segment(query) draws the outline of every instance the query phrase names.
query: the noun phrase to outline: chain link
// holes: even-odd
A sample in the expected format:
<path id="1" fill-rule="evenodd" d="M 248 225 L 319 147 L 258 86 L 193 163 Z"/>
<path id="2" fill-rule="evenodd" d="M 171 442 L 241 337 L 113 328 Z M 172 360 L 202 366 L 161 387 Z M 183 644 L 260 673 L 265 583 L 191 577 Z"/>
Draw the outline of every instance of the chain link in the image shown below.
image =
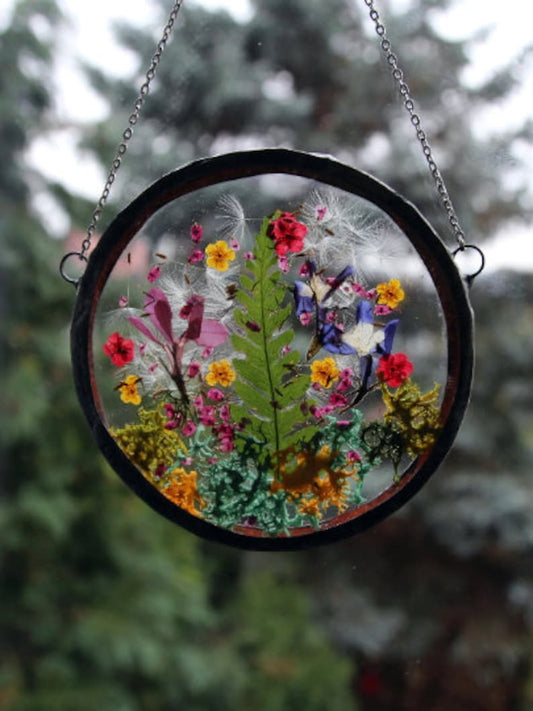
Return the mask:
<path id="1" fill-rule="evenodd" d="M 170 13 L 169 17 L 151 60 L 150 65 L 145 75 L 145 80 L 140 88 L 138 96 L 134 104 L 134 109 L 128 119 L 128 125 L 122 134 L 122 139 L 118 147 L 101 195 L 93 212 L 86 236 L 81 245 L 81 251 L 72 253 L 67 256 L 76 256 L 83 261 L 87 261 L 87 257 L 97 225 L 108 199 L 112 185 L 121 166 L 122 160 L 128 148 L 128 144 L 133 135 L 134 129 L 137 123 L 146 98 L 149 92 L 151 83 L 154 78 L 163 53 L 173 30 L 175 22 L 184 0 L 176 0 Z M 69 282 L 77 283 L 70 278 L 62 270 L 62 276 Z"/>
<path id="2" fill-rule="evenodd" d="M 391 43 L 387 36 L 385 27 L 375 6 L 374 0 L 363 0 L 369 9 L 370 16 L 375 26 L 375 30 L 380 39 L 380 45 L 391 71 L 392 76 L 397 86 L 405 107 L 410 117 L 411 123 L 415 129 L 417 138 L 420 144 L 442 204 L 446 212 L 456 240 L 460 250 L 464 249 L 466 245 L 465 235 L 461 227 L 450 197 L 432 151 L 425 132 L 422 127 L 420 116 L 415 109 L 415 104 L 413 100 L 402 70 L 399 66 L 397 55 L 393 52 Z"/>

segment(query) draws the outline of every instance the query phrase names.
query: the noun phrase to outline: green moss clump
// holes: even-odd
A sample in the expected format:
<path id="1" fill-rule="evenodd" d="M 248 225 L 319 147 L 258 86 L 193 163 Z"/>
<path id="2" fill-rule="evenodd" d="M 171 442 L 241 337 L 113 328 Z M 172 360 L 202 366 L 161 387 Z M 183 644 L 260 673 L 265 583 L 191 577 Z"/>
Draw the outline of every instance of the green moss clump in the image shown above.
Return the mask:
<path id="1" fill-rule="evenodd" d="M 179 436 L 173 431 L 165 429 L 167 419 L 160 409 L 150 410 L 139 408 L 138 415 L 140 422 L 133 424 L 127 424 L 124 428 L 109 430 L 122 450 L 128 457 L 143 473 L 152 482 L 155 473 L 167 468 L 175 462 L 178 450 L 183 450 L 184 446 Z"/>

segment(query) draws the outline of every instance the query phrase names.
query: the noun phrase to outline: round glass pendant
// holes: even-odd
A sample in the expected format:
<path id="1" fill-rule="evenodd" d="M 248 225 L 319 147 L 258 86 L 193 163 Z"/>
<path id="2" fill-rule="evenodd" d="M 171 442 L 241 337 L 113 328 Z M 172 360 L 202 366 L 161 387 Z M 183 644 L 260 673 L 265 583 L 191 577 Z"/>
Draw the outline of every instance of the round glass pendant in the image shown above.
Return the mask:
<path id="1" fill-rule="evenodd" d="M 156 511 L 202 537 L 250 549 L 287 550 L 333 541 L 359 532 L 387 516 L 410 499 L 440 464 L 454 440 L 468 400 L 473 365 L 472 316 L 464 284 L 447 249 L 419 212 L 394 191 L 372 177 L 326 157 L 280 149 L 235 153 L 197 161 L 158 180 L 116 217 L 95 248 L 78 289 L 72 328 L 72 351 L 75 380 L 82 406 L 102 453 L 125 482 Z"/>

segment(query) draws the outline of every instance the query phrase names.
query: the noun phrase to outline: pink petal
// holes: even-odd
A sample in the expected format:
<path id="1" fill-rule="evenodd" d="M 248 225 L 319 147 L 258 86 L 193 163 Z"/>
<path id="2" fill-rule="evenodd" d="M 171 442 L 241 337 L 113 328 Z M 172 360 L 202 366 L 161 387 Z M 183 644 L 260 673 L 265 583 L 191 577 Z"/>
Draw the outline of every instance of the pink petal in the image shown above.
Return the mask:
<path id="1" fill-rule="evenodd" d="M 183 336 L 186 340 L 196 340 L 200 335 L 202 327 L 202 320 L 204 308 L 204 299 L 201 297 L 195 297 L 192 303 L 190 310 L 187 316 L 188 322 L 188 327 Z"/>
<path id="2" fill-rule="evenodd" d="M 172 312 L 166 294 L 160 289 L 154 286 L 147 294 L 144 305 L 145 310 L 155 328 L 166 338 L 169 343 L 173 343 L 172 322 Z"/>
<path id="3" fill-rule="evenodd" d="M 128 321 L 136 328 L 145 336 L 152 341 L 156 343 L 161 346 L 163 345 L 154 335 L 147 327 L 142 319 L 137 317 L 129 317 Z"/>
<path id="4" fill-rule="evenodd" d="M 213 319 L 203 319 L 200 332 L 197 338 L 195 339 L 197 344 L 201 346 L 214 347 L 222 344 L 226 341 L 228 334 L 226 327 L 221 323 Z"/>

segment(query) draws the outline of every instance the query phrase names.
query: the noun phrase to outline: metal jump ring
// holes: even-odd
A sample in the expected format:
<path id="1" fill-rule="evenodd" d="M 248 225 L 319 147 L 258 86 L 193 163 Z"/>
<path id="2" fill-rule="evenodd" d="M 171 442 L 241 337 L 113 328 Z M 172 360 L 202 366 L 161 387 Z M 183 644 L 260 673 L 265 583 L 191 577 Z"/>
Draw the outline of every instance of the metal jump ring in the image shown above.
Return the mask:
<path id="1" fill-rule="evenodd" d="M 465 280 L 469 288 L 472 284 L 474 279 L 484 270 L 485 266 L 485 256 L 482 250 L 478 246 L 471 244 L 465 244 L 458 247 L 451 253 L 454 258 L 458 252 L 463 252 L 468 249 L 475 250 L 479 254 L 481 261 L 479 268 L 471 274 L 465 276 Z"/>
<path id="2" fill-rule="evenodd" d="M 77 286 L 79 282 L 79 278 L 74 278 L 68 275 L 65 270 L 65 265 L 67 261 L 71 258 L 75 256 L 81 261 L 87 263 L 89 259 L 83 253 L 74 251 L 68 253 L 64 255 L 60 262 L 59 266 L 59 270 L 60 274 L 65 281 L 74 285 Z"/>

